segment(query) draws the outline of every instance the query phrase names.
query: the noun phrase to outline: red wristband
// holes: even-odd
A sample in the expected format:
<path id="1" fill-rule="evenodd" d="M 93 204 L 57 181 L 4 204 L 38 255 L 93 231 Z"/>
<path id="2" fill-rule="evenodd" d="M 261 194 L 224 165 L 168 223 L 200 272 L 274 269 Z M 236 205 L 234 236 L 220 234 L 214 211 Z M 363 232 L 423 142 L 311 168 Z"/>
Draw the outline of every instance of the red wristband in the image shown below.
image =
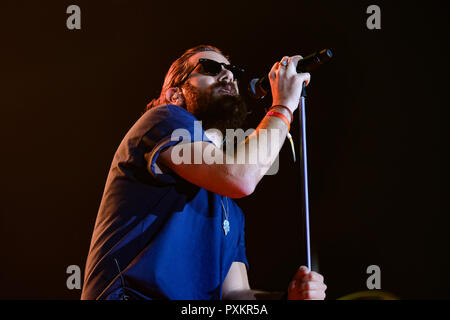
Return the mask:
<path id="1" fill-rule="evenodd" d="M 290 115 L 291 120 L 290 123 L 293 121 L 293 114 L 291 110 L 286 106 L 282 105 L 273 105 L 273 107 L 272 105 L 268 111 L 271 111 L 273 108 L 280 107 L 286 110 Z"/>
<path id="2" fill-rule="evenodd" d="M 273 111 L 270 111 L 266 114 L 269 116 L 274 116 L 279 118 L 283 120 L 287 126 L 288 128 L 288 132 L 290 129 L 290 123 L 289 121 L 285 115 L 281 113 Z"/>

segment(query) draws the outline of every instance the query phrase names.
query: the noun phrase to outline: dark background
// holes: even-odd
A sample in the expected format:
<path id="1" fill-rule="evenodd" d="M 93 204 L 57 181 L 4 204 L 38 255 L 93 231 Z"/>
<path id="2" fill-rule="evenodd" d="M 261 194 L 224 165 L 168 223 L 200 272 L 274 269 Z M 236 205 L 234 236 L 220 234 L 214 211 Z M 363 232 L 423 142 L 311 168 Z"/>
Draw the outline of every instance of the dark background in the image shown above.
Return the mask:
<path id="1" fill-rule="evenodd" d="M 377 1 L 214 2 L 130 1 L 74 1 L 2 1 L 0 5 L 1 19 L 1 128 L 2 140 L 0 230 L 0 299 L 78 299 L 81 291 L 66 289 L 67 265 L 79 265 L 83 271 L 98 207 L 112 157 L 122 138 L 141 114 L 147 102 L 159 94 L 164 76 L 170 65 L 184 50 L 199 44 L 213 44 L 231 56 L 232 63 L 246 66 L 249 78 L 267 73 L 272 65 L 285 55 L 306 54 L 328 47 L 335 54 L 332 62 L 313 73 L 307 101 L 311 220 L 315 267 L 326 279 L 328 298 L 335 299 L 350 293 L 366 289 L 366 268 L 373 264 L 381 267 L 381 288 L 403 299 L 450 299 L 448 211 L 443 209 L 441 179 L 441 153 L 444 144 L 440 137 L 442 110 L 447 105 L 448 63 L 448 10 L 445 2 Z M 246 236 L 252 288 L 283 291 L 299 265 L 306 263 L 297 165 L 293 164 L 287 143 L 281 153 L 279 174 L 264 178 L 253 195 L 237 202 L 246 214 Z M 381 7 L 382 30 L 368 30 L 366 9 L 372 3 Z M 81 30 L 68 30 L 66 8 L 73 3 L 81 7 Z M 254 110 L 247 125 L 255 127 L 272 101 L 249 102 Z M 299 126 L 295 123 L 291 130 L 297 143 Z"/>

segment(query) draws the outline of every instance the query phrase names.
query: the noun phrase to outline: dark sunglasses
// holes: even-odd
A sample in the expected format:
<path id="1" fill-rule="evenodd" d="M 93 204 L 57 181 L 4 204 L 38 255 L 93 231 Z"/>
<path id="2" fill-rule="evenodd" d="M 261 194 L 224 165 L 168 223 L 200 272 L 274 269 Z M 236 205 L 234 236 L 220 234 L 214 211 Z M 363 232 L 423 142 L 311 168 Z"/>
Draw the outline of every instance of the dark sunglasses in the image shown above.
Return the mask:
<path id="1" fill-rule="evenodd" d="M 233 76 L 235 80 L 239 80 L 245 71 L 245 70 L 236 66 L 218 62 L 213 60 L 201 58 L 198 62 L 184 78 L 180 81 L 179 85 L 182 85 L 188 78 L 193 71 L 200 65 L 201 67 L 199 73 L 212 76 L 217 76 L 222 70 L 222 65 L 226 69 L 232 72 Z"/>

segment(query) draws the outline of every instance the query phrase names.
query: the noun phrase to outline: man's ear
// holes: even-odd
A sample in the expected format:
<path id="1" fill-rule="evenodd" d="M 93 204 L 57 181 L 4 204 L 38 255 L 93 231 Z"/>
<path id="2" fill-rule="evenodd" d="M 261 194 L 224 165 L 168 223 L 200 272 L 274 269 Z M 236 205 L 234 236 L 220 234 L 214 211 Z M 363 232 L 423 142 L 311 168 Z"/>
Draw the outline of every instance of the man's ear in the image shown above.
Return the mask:
<path id="1" fill-rule="evenodd" d="M 174 87 L 173 88 L 169 88 L 166 92 L 166 100 L 171 104 L 182 106 L 184 102 L 184 98 L 181 89 Z"/>

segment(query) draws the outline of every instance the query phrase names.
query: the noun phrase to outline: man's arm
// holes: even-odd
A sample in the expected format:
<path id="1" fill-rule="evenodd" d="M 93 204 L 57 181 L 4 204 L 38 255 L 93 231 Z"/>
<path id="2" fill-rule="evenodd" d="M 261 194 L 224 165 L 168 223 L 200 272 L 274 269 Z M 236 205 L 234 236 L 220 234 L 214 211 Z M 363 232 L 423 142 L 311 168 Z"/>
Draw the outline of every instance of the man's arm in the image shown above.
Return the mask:
<path id="1" fill-rule="evenodd" d="M 206 148 L 213 148 L 212 152 L 206 152 L 210 154 L 214 153 L 216 158 L 224 159 L 221 164 L 195 164 L 193 160 L 188 164 L 175 164 L 172 160 L 171 154 L 176 146 L 171 147 L 161 153 L 157 161 L 186 180 L 207 190 L 232 198 L 240 198 L 251 195 L 259 182 L 274 162 L 285 140 L 288 130 L 287 126 L 282 119 L 274 116 L 265 116 L 255 131 L 242 142 L 238 144 L 234 154 L 226 154 L 208 142 L 195 142 L 190 144 L 192 160 L 196 151 L 203 155 Z M 297 64 L 301 57 L 295 56 L 291 58 L 287 68 L 281 68 L 277 61 L 269 74 L 272 89 L 273 105 L 283 105 L 293 112 L 298 108 L 303 82 L 309 83 L 310 75 L 306 73 L 297 74 L 296 69 Z M 281 107 L 276 107 L 273 111 L 283 114 L 291 123 L 290 112 Z M 237 160 L 245 159 L 244 165 Z M 267 135 L 267 139 L 260 139 L 265 134 Z M 248 161 L 251 159 L 257 161 Z"/>
<path id="2" fill-rule="evenodd" d="M 266 116 L 255 131 L 237 146 L 233 154 L 226 153 L 209 142 L 193 142 L 181 147 L 173 146 L 161 152 L 157 161 L 191 183 L 213 192 L 232 198 L 241 198 L 250 195 L 275 160 L 284 142 L 287 132 L 287 127 L 283 120 L 276 117 Z M 213 154 L 215 159 L 221 159 L 219 163 L 206 163 L 203 158 L 201 164 L 195 164 L 194 158 L 196 154 Z M 190 149 L 190 163 L 174 163 L 172 154 L 185 158 L 179 152 Z M 285 113 L 286 117 L 290 117 L 289 113 L 282 108 L 277 108 L 276 112 Z M 261 139 L 261 135 L 267 135 L 267 139 Z M 270 134 L 271 130 L 275 130 L 274 134 Z"/>
<path id="3" fill-rule="evenodd" d="M 246 267 L 244 263 L 240 262 L 233 262 L 231 267 L 223 284 L 222 291 L 222 298 L 225 300 L 280 300 L 284 293 L 282 292 L 270 292 L 255 290 L 250 289 L 247 273 Z"/>

